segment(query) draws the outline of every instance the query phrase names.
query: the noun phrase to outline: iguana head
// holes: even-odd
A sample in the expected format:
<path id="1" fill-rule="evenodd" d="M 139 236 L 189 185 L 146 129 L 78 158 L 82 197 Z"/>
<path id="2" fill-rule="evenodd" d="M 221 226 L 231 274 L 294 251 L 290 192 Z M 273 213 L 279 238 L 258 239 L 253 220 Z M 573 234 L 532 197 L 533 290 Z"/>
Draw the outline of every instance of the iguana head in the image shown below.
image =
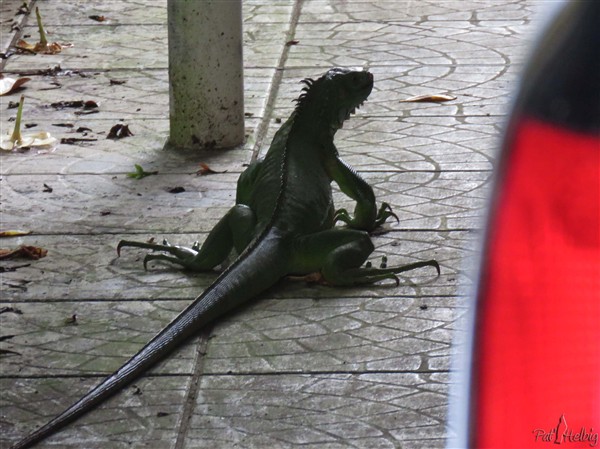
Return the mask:
<path id="1" fill-rule="evenodd" d="M 364 70 L 358 71 L 342 68 L 332 68 L 316 80 L 308 78 L 300 82 L 307 84 L 297 101 L 297 111 L 299 115 L 306 115 L 315 121 L 315 126 L 327 125 L 333 132 L 342 127 L 344 121 L 362 105 L 369 95 L 373 86 L 373 75 L 369 72 Z"/>

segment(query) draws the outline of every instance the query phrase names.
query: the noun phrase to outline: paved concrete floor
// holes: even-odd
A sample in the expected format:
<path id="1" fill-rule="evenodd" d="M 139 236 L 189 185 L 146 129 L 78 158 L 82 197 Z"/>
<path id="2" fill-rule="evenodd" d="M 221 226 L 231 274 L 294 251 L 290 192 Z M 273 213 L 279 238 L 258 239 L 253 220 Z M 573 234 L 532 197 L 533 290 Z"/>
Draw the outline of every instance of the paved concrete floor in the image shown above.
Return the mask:
<path id="1" fill-rule="evenodd" d="M 232 203 L 236 178 L 254 153 L 266 151 L 279 119 L 286 119 L 300 90 L 299 79 L 318 76 L 331 66 L 369 66 L 377 81 L 370 99 L 335 139 L 342 155 L 374 185 L 379 200 L 389 202 L 402 219 L 375 238 L 376 258 L 386 254 L 391 265 L 436 257 L 443 269 L 439 279 L 426 269 L 405 275 L 400 286 L 336 289 L 284 281 L 258 301 L 227 318 L 110 401 L 38 447 L 57 448 L 431 448 L 444 446 L 452 345 L 465 309 L 463 297 L 471 282 L 463 270 L 474 252 L 499 136 L 516 78 L 526 53 L 539 0 L 371 1 L 306 0 L 244 1 L 247 144 L 238 150 L 190 155 L 163 151 L 168 132 L 168 106 L 166 0 L 37 0 L 52 40 L 75 45 L 55 56 L 13 55 L 3 62 L 5 73 L 31 73 L 26 89 L 25 122 L 60 138 L 84 137 L 98 140 L 71 145 L 62 143 L 51 154 L 1 154 L 2 229 L 27 229 L 32 235 L 1 239 L 2 246 L 35 245 L 48 249 L 48 256 L 37 261 L 0 261 L 2 307 L 0 336 L 13 336 L 2 341 L 1 368 L 0 446 L 4 447 L 52 417 L 120 365 L 213 280 L 212 274 L 189 275 L 162 265 L 142 270 L 143 251 L 128 250 L 117 260 L 114 246 L 122 238 L 145 240 L 151 237 L 187 244 L 200 239 Z M 37 35 L 34 17 L 13 16 L 23 0 L 3 0 L 2 52 L 13 38 L 9 17 L 22 22 L 22 34 Z M 99 104 L 98 113 L 78 116 L 78 110 L 52 108 L 51 102 L 91 99 Z M 399 102 L 415 94 L 451 93 L 458 99 L 442 104 Z M 15 94 L 0 98 L 2 133 L 10 128 L 16 109 L 8 109 L 8 102 L 19 100 Z M 107 141 L 108 130 L 117 123 L 129 124 L 133 137 Z M 160 174 L 139 180 L 127 178 L 135 163 Z M 196 176 L 200 161 L 225 174 Z M 34 71 L 58 67 L 57 73 L 41 75 Z M 109 19 L 101 23 L 88 19 L 93 13 Z M 168 189 L 181 186 L 186 191 L 175 194 Z M 338 205 L 350 204 L 338 195 Z M 76 314 L 76 325 L 66 322 Z"/>

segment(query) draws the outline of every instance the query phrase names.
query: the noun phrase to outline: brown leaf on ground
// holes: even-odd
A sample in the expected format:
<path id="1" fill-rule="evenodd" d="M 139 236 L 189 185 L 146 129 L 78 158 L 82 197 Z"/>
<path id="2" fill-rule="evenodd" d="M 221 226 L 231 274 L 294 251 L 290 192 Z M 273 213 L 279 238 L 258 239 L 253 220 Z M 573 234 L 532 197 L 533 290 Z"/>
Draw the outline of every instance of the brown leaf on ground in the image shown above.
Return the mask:
<path id="1" fill-rule="evenodd" d="M 6 306 L 1 308 L 0 309 L 0 314 L 9 313 L 14 313 L 20 315 L 24 314 L 23 313 L 20 309 L 14 307 Z"/>
<path id="2" fill-rule="evenodd" d="M 103 15 L 89 15 L 88 18 L 98 22 L 103 22 L 107 20 L 107 18 Z"/>
<path id="3" fill-rule="evenodd" d="M 15 79 L 7 77 L 0 78 L 0 96 L 7 95 L 17 91 L 27 82 L 32 78 L 24 77 Z"/>
<path id="4" fill-rule="evenodd" d="M 62 144 L 73 145 L 77 145 L 81 143 L 91 142 L 95 142 L 99 139 L 93 138 L 85 138 L 69 137 L 67 138 L 61 138 L 60 143 Z"/>
<path id="5" fill-rule="evenodd" d="M 36 54 L 59 54 L 64 48 L 68 48 L 74 46 L 69 43 L 48 42 L 42 22 L 41 14 L 38 7 L 35 8 L 36 16 L 39 34 L 40 36 L 40 41 L 34 44 L 29 43 L 20 38 L 15 45 L 16 48 L 24 51 Z"/>
<path id="6" fill-rule="evenodd" d="M 16 15 L 25 15 L 30 14 L 30 12 L 29 5 L 24 1 L 15 14 Z"/>
<path id="7" fill-rule="evenodd" d="M 432 95 L 423 95 L 411 97 L 407 99 L 401 100 L 399 102 L 431 102 L 436 103 L 449 101 L 454 100 L 458 97 L 445 94 L 434 94 Z"/>
<path id="8" fill-rule="evenodd" d="M 13 258 L 24 258 L 28 259 L 37 260 L 46 256 L 48 251 L 40 247 L 31 246 L 23 245 L 18 248 L 14 249 L 0 249 L 0 260 L 8 259 Z"/>
<path id="9" fill-rule="evenodd" d="M 68 75 L 70 74 L 78 74 L 81 72 L 77 70 L 63 70 L 59 64 L 55 66 L 50 68 L 43 69 L 39 69 L 23 70 L 19 71 L 20 75 L 24 75 L 37 76 L 35 75 L 44 76 Z"/>
<path id="10" fill-rule="evenodd" d="M 72 100 L 68 101 L 60 101 L 51 103 L 50 106 L 56 109 L 72 108 L 95 109 L 99 107 L 96 101 L 90 100 Z"/>
<path id="11" fill-rule="evenodd" d="M 205 163 L 200 163 L 200 169 L 195 173 L 198 175 L 202 176 L 212 174 L 224 173 L 227 171 L 216 171 L 211 168 Z"/>
<path id="12" fill-rule="evenodd" d="M 62 110 L 67 108 L 78 109 L 74 111 L 74 115 L 85 115 L 97 113 L 99 112 L 99 106 L 97 102 L 92 100 L 63 100 L 56 102 L 50 103 L 49 106 L 58 110 Z"/>
<path id="13" fill-rule="evenodd" d="M 115 124 L 110 130 L 108 136 L 107 134 L 107 139 L 120 139 L 126 137 L 132 136 L 134 135 L 130 130 L 128 125 L 119 124 Z"/>
<path id="14" fill-rule="evenodd" d="M 65 325 L 77 326 L 79 324 L 77 320 L 77 316 L 78 315 L 74 314 L 70 317 L 65 319 L 64 321 Z"/>
<path id="15" fill-rule="evenodd" d="M 21 39 L 17 41 L 15 47 L 24 51 L 37 54 L 57 54 L 61 52 L 64 48 L 68 48 L 73 47 L 73 44 L 67 43 L 63 43 L 61 44 L 57 42 L 45 43 L 39 42 L 32 44 Z"/>

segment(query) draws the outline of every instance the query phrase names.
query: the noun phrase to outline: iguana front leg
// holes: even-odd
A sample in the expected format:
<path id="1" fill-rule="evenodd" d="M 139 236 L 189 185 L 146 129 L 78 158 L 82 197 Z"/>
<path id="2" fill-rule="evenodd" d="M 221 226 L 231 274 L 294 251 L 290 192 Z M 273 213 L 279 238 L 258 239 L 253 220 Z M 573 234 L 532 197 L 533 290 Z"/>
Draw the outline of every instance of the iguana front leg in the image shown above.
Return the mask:
<path id="1" fill-rule="evenodd" d="M 190 248 L 170 245 L 165 239 L 162 245 L 158 244 L 123 240 L 118 243 L 117 249 L 118 255 L 122 247 L 136 247 L 165 252 L 171 254 L 170 256 L 163 254 L 149 254 L 144 257 L 144 268 L 147 268 L 148 262 L 155 260 L 166 261 L 180 265 L 191 271 L 209 271 L 224 261 L 234 248 L 240 254 L 256 235 L 256 221 L 254 212 L 247 205 L 237 204 L 229 210 L 211 231 L 201 248 L 197 242 Z"/>
<path id="2" fill-rule="evenodd" d="M 390 279 L 399 284 L 397 274 L 423 267 L 433 267 L 440 274 L 439 264 L 434 260 L 421 261 L 402 266 L 386 268 L 376 268 L 368 266 L 362 266 L 374 249 L 373 243 L 367 232 L 358 230 L 335 228 L 299 238 L 294 245 L 293 257 L 291 261 L 291 273 L 296 274 L 304 274 L 320 272 L 323 281 L 329 285 L 342 286 L 368 284 Z"/>
<path id="3" fill-rule="evenodd" d="M 375 196 L 372 187 L 350 166 L 337 156 L 327 166 L 328 172 L 332 180 L 336 182 L 342 191 L 344 193 L 357 202 L 354 211 L 354 217 L 351 217 L 346 209 L 340 209 L 336 211 L 334 218 L 334 222 L 342 221 L 352 228 L 361 230 L 370 231 L 383 224 L 390 217 L 394 217 L 398 222 L 398 217 L 392 211 L 388 203 L 382 203 L 379 209 L 377 209 Z"/>

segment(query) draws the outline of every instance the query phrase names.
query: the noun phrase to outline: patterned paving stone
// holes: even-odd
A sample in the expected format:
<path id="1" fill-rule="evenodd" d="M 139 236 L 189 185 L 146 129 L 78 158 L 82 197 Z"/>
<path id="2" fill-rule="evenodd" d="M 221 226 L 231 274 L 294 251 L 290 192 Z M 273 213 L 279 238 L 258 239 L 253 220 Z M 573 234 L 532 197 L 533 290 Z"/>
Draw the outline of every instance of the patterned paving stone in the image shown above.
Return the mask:
<path id="1" fill-rule="evenodd" d="M 354 297 L 341 297 L 317 300 L 283 299 L 262 301 L 251 307 L 242 315 L 237 314 L 216 326 L 212 334 L 205 363 L 205 373 L 265 373 L 278 372 L 293 373 L 334 371 L 351 372 L 395 371 L 427 372 L 433 369 L 447 371 L 452 339 L 452 323 L 458 319 L 455 299 L 444 297 L 384 297 L 376 298 Z M 431 368 L 430 361 L 437 367 Z M 391 294 L 395 289 L 389 288 Z"/>
<path id="2" fill-rule="evenodd" d="M 442 2 L 435 0 L 422 0 L 418 2 L 398 2 L 391 0 L 376 1 L 356 0 L 345 2 L 338 2 L 334 0 L 307 0 L 303 2 L 301 21 L 310 22 L 331 21 L 340 22 L 364 22 L 368 21 L 387 22 L 412 20 L 421 22 L 425 20 L 438 21 L 446 21 L 467 20 L 473 22 L 481 20 L 517 20 L 530 21 L 537 10 L 544 0 L 523 1 L 517 0 L 496 0 L 492 2 L 485 0 L 446 0 Z"/>
<path id="3" fill-rule="evenodd" d="M 26 89 L 23 93 L 26 97 L 24 105 L 24 120 L 30 120 L 44 118 L 51 114 L 52 118 L 58 122 L 68 122 L 73 120 L 134 119 L 145 118 L 168 119 L 169 110 L 168 99 L 168 79 L 167 71 L 163 69 L 155 70 L 134 70 L 114 72 L 73 72 L 65 71 L 53 76 L 31 76 Z M 98 107 L 69 107 L 68 102 L 93 101 Z M 0 108 L 9 110 L 9 103 L 15 101 L 15 96 L 0 97 Z M 15 116 L 16 108 L 10 108 L 10 114 Z"/>
<path id="4" fill-rule="evenodd" d="M 194 447 L 194 441 L 206 441 L 212 447 L 224 448 L 234 446 L 245 447 L 373 448 L 416 447 L 443 447 L 445 396 L 447 386 L 431 379 L 427 374 L 382 373 L 357 375 L 341 374 L 257 376 L 205 376 L 202 380 L 202 388 L 197 407 L 191 421 L 188 447 Z M 262 416 L 260 420 L 255 419 L 256 415 Z"/>
<path id="5" fill-rule="evenodd" d="M 28 3 L 21 0 L 3 0 L 0 4 L 0 12 L 2 17 L 2 21 L 0 21 L 0 52 L 4 54 L 8 52 L 10 46 L 26 18 L 25 14 L 22 13 L 26 11 L 23 5 Z"/>
<path id="6" fill-rule="evenodd" d="M 80 301 L 40 302 L 35 300 L 25 303 L 14 303 L 10 306 L 18 311 L 0 314 L 0 321 L 3 335 L 14 335 L 2 348 L 17 352 L 0 365 L 0 376 L 37 376 L 41 371 L 46 376 L 97 376 L 110 374 L 146 343 L 189 303 L 189 301 L 158 301 L 88 302 Z M 152 371 L 164 374 L 191 374 L 195 355 L 192 345 L 187 347 Z M 11 361 L 19 361 L 18 371 Z"/>
<path id="7" fill-rule="evenodd" d="M 100 72 L 96 71 L 74 72 L 65 71 L 53 76 L 31 76 L 25 91 L 26 101 L 24 105 L 24 120 L 30 120 L 43 118 L 51 114 L 55 121 L 71 121 L 75 119 L 92 120 L 114 119 L 118 120 L 131 119 L 169 119 L 168 74 L 166 68 L 152 70 L 131 70 Z M 254 69 L 250 68 L 245 70 L 244 78 L 245 84 L 245 112 L 249 118 L 263 117 L 264 112 L 265 94 L 274 69 Z M 16 115 L 16 108 L 9 108 L 11 102 L 15 103 L 18 97 L 14 95 L 0 97 L 0 110 L 10 109 L 10 116 Z M 74 101 L 93 101 L 98 106 L 92 108 L 70 107 L 65 103 Z"/>
<path id="8" fill-rule="evenodd" d="M 73 138 L 97 139 L 90 141 L 76 141 L 71 144 L 61 142 L 53 152 L 31 150 L 23 153 L 3 155 L 0 171 L 3 175 L 19 175 L 96 174 L 103 175 L 112 174 L 121 177 L 134 170 L 134 164 L 140 164 L 148 171 L 157 170 L 161 173 L 181 173 L 184 166 L 192 174 L 198 170 L 201 162 L 205 163 L 217 170 L 239 171 L 252 155 L 249 147 L 226 151 L 183 152 L 164 150 L 168 139 L 168 120 L 160 119 L 133 119 L 122 121 L 114 119 L 98 120 L 74 117 L 70 120 L 35 119 L 24 122 L 37 124 L 37 129 L 47 131 L 60 140 Z M 111 127 L 119 123 L 128 125 L 133 136 L 116 140 L 106 139 Z M 252 135 L 257 124 L 255 119 L 246 119 L 247 134 Z M 5 177 L 0 183 L 11 180 Z"/>
<path id="9" fill-rule="evenodd" d="M 39 6 L 45 18 L 44 22 L 47 27 L 65 28 L 84 25 L 98 27 L 113 25 L 133 26 L 140 25 L 165 25 L 167 20 L 166 2 L 159 0 L 136 0 L 125 2 L 117 0 L 77 0 L 69 3 L 57 2 L 46 2 Z M 89 16 L 99 16 L 104 20 L 94 20 Z"/>
<path id="10" fill-rule="evenodd" d="M 172 267 L 156 267 L 148 271 L 143 271 L 142 262 L 145 251 L 125 250 L 119 260 L 116 254 L 116 243 L 123 238 L 147 241 L 151 236 L 147 234 L 125 235 L 116 233 L 95 235 L 76 234 L 68 235 L 37 235 L 15 239 L 2 244 L 13 247 L 24 244 L 42 247 L 48 250 L 48 256 L 13 271 L 14 266 L 24 265 L 19 261 L 1 261 L 6 272 L 2 276 L 3 301 L 46 300 L 75 300 L 79 299 L 106 300 L 176 298 L 190 300 L 198 295 L 215 277 L 214 273 L 185 273 Z M 401 275 L 401 285 L 396 294 L 433 296 L 457 294 L 457 286 L 471 284 L 462 272 L 463 259 L 471 254 L 475 233 L 468 231 L 429 231 L 425 232 L 392 232 L 376 237 L 374 242 L 377 249 L 372 256 L 373 263 L 378 265 L 383 255 L 389 256 L 388 266 L 408 264 L 420 260 L 437 259 L 442 267 L 442 276 L 436 277 L 432 267 Z M 371 286 L 367 288 L 343 289 L 319 286 L 306 286 L 298 281 L 268 294 L 277 297 L 288 297 L 329 298 L 339 296 L 379 296 L 389 294 L 388 287 Z M 202 239 L 199 235 L 166 234 L 153 236 L 159 238 L 166 237 L 170 242 L 190 244 L 197 238 Z"/>
<path id="11" fill-rule="evenodd" d="M 190 164 L 189 171 L 170 174 L 158 174 L 138 180 L 131 179 L 124 173 L 69 175 L 55 174 L 51 175 L 39 174 L 33 183 L 29 175 L 6 175 L 2 181 L 2 198 L 9 203 L 4 210 L 3 226 L 28 229 L 37 233 L 62 234 L 66 228 L 73 233 L 97 234 L 103 232 L 124 232 L 131 227 L 134 232 L 188 233 L 209 231 L 217 220 L 235 203 L 235 185 L 239 172 L 205 176 L 199 176 L 193 171 L 200 167 Z M 373 185 L 379 202 L 388 202 L 397 213 L 401 221 L 390 220 L 387 228 L 402 230 L 428 229 L 447 230 L 479 227 L 490 177 L 489 172 L 422 171 L 418 172 L 363 172 L 366 180 Z M 354 202 L 336 190 L 334 200 L 337 207 L 353 210 Z M 152 170 L 162 166 L 146 165 L 145 170 Z"/>
<path id="12" fill-rule="evenodd" d="M 427 447 L 443 447 L 445 399 L 448 377 L 425 373 L 397 373 L 355 374 L 333 373 L 327 374 L 260 376 L 203 376 L 195 415 L 191 416 L 190 428 L 185 447 L 198 447 L 198 440 L 209 447 L 327 447 Z M 160 449 L 172 447 L 183 402 L 185 398 L 185 386 L 190 382 L 188 377 L 165 378 L 149 376 L 99 408 L 94 415 L 85 418 L 39 446 L 45 448 L 59 446 L 66 449 L 84 447 L 93 449 L 106 447 L 125 448 L 145 440 L 152 441 L 152 446 Z M 52 416 L 66 403 L 75 399 L 94 384 L 97 379 L 59 378 L 45 380 L 35 379 L 18 381 L 19 395 L 5 380 L 1 381 L 6 392 L 0 401 L 11 404 L 7 410 L 17 418 L 18 425 L 5 425 L 1 443 L 23 433 L 27 429 Z"/>
<path id="13" fill-rule="evenodd" d="M 291 48 L 288 67 L 304 67 L 361 66 L 365 64 L 381 66 L 416 65 L 503 65 L 522 62 L 527 41 L 522 33 L 516 32 L 513 27 L 526 24 L 512 21 L 506 24 L 493 22 L 487 23 L 481 21 L 474 25 L 468 21 L 445 22 L 393 23 L 365 22 L 315 22 L 299 23 L 295 37 L 300 43 Z"/>
<path id="14" fill-rule="evenodd" d="M 376 66 L 369 69 L 374 73 L 375 83 L 374 89 L 366 103 L 360 109 L 359 116 L 396 117 L 400 119 L 416 116 L 430 116 L 437 117 L 441 120 L 452 117 L 465 119 L 475 117 L 506 114 L 511 95 L 509 88 L 516 80 L 516 69 L 512 66 L 480 65 L 476 66 L 458 65 L 411 66 L 404 64 L 390 67 Z M 286 117 L 294 107 L 293 99 L 297 98 L 302 86 L 297 82 L 306 77 L 319 78 L 327 68 L 316 68 L 309 72 L 305 69 L 294 68 L 285 71 L 281 88 L 275 108 L 275 114 L 280 117 Z M 456 100 L 442 103 L 407 103 L 401 102 L 414 96 L 431 94 L 446 94 L 457 97 Z"/>
<path id="15" fill-rule="evenodd" d="M 65 429 L 50 439 L 38 445 L 37 448 L 44 449 L 60 447 L 62 449 L 99 449 L 108 448 L 123 449 L 140 446 L 140 442 L 147 441 L 153 449 L 171 449 L 177 436 L 179 422 L 190 378 L 183 376 L 176 377 L 145 377 L 97 410 L 94 415 L 83 419 Z M 50 419 L 92 387 L 100 379 L 75 377 L 61 378 L 46 377 L 27 379 L 0 379 L 0 386 L 3 392 L 0 398 L 3 418 L 0 424 L 2 430 L 0 438 L 0 447 L 7 447 L 19 437 Z"/>
<path id="16" fill-rule="evenodd" d="M 298 297 L 260 300 L 246 307 L 243 314 L 237 312 L 215 326 L 206 350 L 204 374 L 292 373 L 338 371 L 363 372 L 394 371 L 414 371 L 423 372 L 448 370 L 454 323 L 461 317 L 456 312 L 456 299 L 449 297 L 384 296 L 373 298 L 361 296 L 345 297 L 341 296 L 317 300 Z M 0 364 L 0 376 L 37 376 L 41 370 L 45 376 L 97 376 L 110 374 L 154 336 L 191 301 L 174 300 L 170 301 L 137 299 L 118 302 L 106 301 L 88 302 L 72 301 L 12 303 L 10 310 L 0 316 L 2 334 L 14 336 L 2 343 L 2 349 L 12 352 L 5 356 L 6 363 Z M 163 375 L 191 374 L 195 362 L 194 345 L 188 345 L 151 371 Z M 384 292 L 392 294 L 403 290 L 388 287 Z"/>
<path id="17" fill-rule="evenodd" d="M 11 58 L 10 72 L 18 72 L 49 69 L 58 66 L 67 70 L 125 70 L 140 69 L 147 70 L 167 68 L 168 64 L 167 48 L 168 48 L 166 24 L 142 24 L 134 26 L 126 26 L 109 23 L 105 25 L 55 27 L 52 36 L 53 41 L 72 44 L 72 48 L 66 48 L 58 55 L 33 55 L 29 54 L 15 55 Z M 279 55 L 286 42 L 286 23 L 267 22 L 258 24 L 248 23 L 244 28 L 244 65 L 248 67 L 276 67 L 279 59 Z M 27 32 L 35 35 L 37 28 L 27 25 Z"/>
<path id="18" fill-rule="evenodd" d="M 407 118 L 358 116 L 351 119 L 345 128 L 338 132 L 335 143 L 343 159 L 360 170 L 371 170 L 375 171 L 398 170 L 410 172 L 429 171 L 476 171 L 485 172 L 492 169 L 500 138 L 500 130 L 503 126 L 504 119 L 481 117 L 473 117 L 463 120 L 458 117 L 411 117 Z M 263 155 L 268 149 L 268 144 L 280 125 L 272 122 L 265 143 L 260 150 Z"/>
<path id="19" fill-rule="evenodd" d="M 99 26 L 112 25 L 135 26 L 141 24 L 167 24 L 166 2 L 162 0 L 132 0 L 125 3 L 121 0 L 76 0 L 68 3 L 47 3 L 42 6 L 50 21 L 46 21 L 48 26 L 77 26 L 82 24 Z M 257 23 L 288 23 L 293 4 L 293 0 L 272 0 L 266 4 L 261 0 L 243 0 L 243 21 L 250 24 Z M 90 19 L 90 15 L 104 16 L 104 20 L 100 22 Z"/>

